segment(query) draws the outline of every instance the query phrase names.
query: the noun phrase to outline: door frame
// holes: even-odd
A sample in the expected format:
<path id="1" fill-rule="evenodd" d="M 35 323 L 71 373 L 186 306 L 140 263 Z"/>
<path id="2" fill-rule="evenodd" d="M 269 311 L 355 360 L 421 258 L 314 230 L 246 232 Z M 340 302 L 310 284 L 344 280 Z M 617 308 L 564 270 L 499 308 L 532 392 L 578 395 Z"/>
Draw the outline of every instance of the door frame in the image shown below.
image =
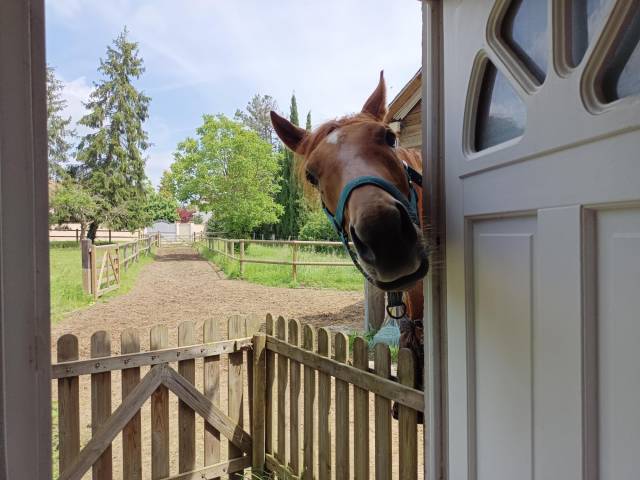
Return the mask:
<path id="1" fill-rule="evenodd" d="M 0 136 L 0 478 L 51 479 L 50 315 L 49 304 L 48 187 L 46 81 L 44 0 L 1 0 L 0 6 Z"/>
<path id="2" fill-rule="evenodd" d="M 444 93 L 443 0 L 422 0 L 422 119 L 423 199 L 427 228 L 425 233 L 430 250 L 431 265 L 424 286 L 425 307 L 424 312 L 424 391 L 425 395 L 424 434 L 424 480 L 438 480 L 448 478 L 447 389 L 446 280 L 444 158 Z"/>

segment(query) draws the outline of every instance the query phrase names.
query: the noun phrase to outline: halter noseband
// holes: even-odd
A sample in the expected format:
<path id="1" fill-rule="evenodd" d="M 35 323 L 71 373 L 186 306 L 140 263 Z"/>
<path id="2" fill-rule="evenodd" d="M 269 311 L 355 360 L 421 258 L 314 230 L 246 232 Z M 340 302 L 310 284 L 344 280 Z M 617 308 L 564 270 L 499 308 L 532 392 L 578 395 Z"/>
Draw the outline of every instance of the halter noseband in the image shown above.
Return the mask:
<path id="1" fill-rule="evenodd" d="M 351 193 L 358 188 L 367 185 L 374 185 L 384 190 L 402 204 L 407 211 L 413 223 L 419 226 L 418 203 L 417 194 L 412 183 L 422 186 L 422 175 L 414 169 L 403 162 L 409 185 L 409 197 L 407 198 L 397 187 L 387 180 L 380 177 L 372 176 L 364 176 L 358 177 L 348 182 L 344 187 L 341 192 L 335 214 L 331 213 L 323 203 L 322 207 L 329 220 L 338 234 L 342 243 L 349 254 L 354 264 L 367 280 L 372 284 L 375 284 L 371 277 L 358 262 L 356 253 L 349 246 L 349 240 L 347 230 L 343 227 L 344 215 L 344 211 Z M 399 306 L 405 304 L 401 303 L 394 305 L 389 305 L 387 309 L 389 313 L 389 306 Z"/>

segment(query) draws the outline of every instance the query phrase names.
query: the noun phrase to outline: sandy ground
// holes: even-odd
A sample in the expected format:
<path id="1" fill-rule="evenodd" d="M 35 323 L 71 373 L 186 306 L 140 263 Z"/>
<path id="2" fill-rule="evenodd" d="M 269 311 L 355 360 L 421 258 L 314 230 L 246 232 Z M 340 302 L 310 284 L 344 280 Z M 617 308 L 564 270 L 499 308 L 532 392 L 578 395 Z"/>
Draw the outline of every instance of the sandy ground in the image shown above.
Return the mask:
<path id="1" fill-rule="evenodd" d="M 52 348 L 54 362 L 56 354 L 55 340 L 67 332 L 79 336 L 80 358 L 88 358 L 91 333 L 103 329 L 111 334 L 112 354 L 120 353 L 120 334 L 125 328 L 139 328 L 142 350 L 148 350 L 148 328 L 158 324 L 169 326 L 169 346 L 177 346 L 177 327 L 183 320 L 195 321 L 197 341 L 201 341 L 202 322 L 207 318 L 219 319 L 221 336 L 226 336 L 226 319 L 232 315 L 257 315 L 261 318 L 270 313 L 338 331 L 350 332 L 361 329 L 363 324 L 362 293 L 315 289 L 292 289 L 261 286 L 238 280 L 228 280 L 215 266 L 198 256 L 194 250 L 186 246 L 160 248 L 156 260 L 143 269 L 135 286 L 129 293 L 72 313 L 52 328 Z M 80 378 L 81 440 L 83 445 L 91 438 L 90 397 L 91 391 L 90 378 L 85 376 Z M 143 478 L 150 478 L 150 428 L 150 407 L 148 401 L 142 409 Z M 170 394 L 171 474 L 178 474 L 177 444 L 177 399 Z M 119 434 L 113 445 L 113 479 L 122 479 L 122 453 L 121 438 Z M 196 466 L 203 466 L 203 423 L 199 418 L 196 422 Z M 112 372 L 112 409 L 116 408 L 121 402 L 120 372 Z M 226 358 L 222 356 L 220 385 L 221 404 L 226 410 L 227 384 L 227 371 Z M 371 395 L 371 470 L 373 479 L 374 430 L 373 419 L 373 395 Z M 196 386 L 202 391 L 202 361 L 196 361 Z M 393 421 L 393 445 L 397 449 L 397 422 Z M 243 404 L 245 424 L 248 423 L 248 401 Z M 227 444 L 222 440 L 222 458 L 226 458 Z M 396 473 L 397 469 L 397 451 L 392 462 Z M 57 398 L 56 382 L 53 382 L 53 399 Z M 143 368 L 141 374 L 145 374 L 149 369 Z M 83 478 L 92 478 L 90 472 Z M 421 428 L 418 436 L 421 441 Z"/>

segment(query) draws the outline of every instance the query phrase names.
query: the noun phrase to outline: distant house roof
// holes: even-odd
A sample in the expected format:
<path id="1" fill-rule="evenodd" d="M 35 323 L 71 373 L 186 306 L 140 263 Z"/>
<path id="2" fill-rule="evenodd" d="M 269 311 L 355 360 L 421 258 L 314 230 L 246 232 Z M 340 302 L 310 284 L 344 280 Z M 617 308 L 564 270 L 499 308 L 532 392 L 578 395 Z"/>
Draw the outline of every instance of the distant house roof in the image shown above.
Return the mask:
<path id="1" fill-rule="evenodd" d="M 402 120 L 415 106 L 421 99 L 421 78 L 422 72 L 420 68 L 416 73 L 394 98 L 390 103 L 388 107 L 388 114 L 387 118 L 390 120 Z"/>

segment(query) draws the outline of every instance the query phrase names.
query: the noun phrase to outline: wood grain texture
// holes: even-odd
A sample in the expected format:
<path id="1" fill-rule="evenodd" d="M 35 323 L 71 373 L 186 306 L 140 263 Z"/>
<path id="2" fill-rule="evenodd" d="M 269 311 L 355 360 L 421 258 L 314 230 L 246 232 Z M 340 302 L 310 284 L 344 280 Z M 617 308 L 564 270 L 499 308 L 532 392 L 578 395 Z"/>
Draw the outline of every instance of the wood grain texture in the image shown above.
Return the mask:
<path id="1" fill-rule="evenodd" d="M 220 406 L 220 391 L 219 387 L 220 377 L 220 356 L 218 355 L 204 357 L 203 366 L 203 388 L 204 396 L 216 406 Z M 215 464 L 220 462 L 220 432 L 205 421 L 204 424 L 204 465 L 206 466 Z M 215 342 L 220 340 L 220 326 L 219 321 L 212 319 L 206 319 L 203 325 L 203 342 L 208 343 Z"/>
<path id="2" fill-rule="evenodd" d="M 163 384 L 183 401 L 223 434 L 240 454 L 251 452 L 251 436 L 236 421 L 224 413 L 222 410 L 215 406 L 200 392 L 189 382 L 170 367 L 166 367 L 164 373 Z"/>
<path id="3" fill-rule="evenodd" d="M 305 365 L 304 370 L 304 430 L 303 441 L 304 445 L 302 478 L 309 480 L 313 480 L 314 476 L 314 463 L 315 458 L 314 449 L 314 414 L 316 399 L 315 369 Z M 305 325 L 303 332 L 303 348 L 310 352 L 314 349 L 315 339 L 315 331 L 311 325 Z M 267 337 L 267 346 L 269 341 Z"/>
<path id="4" fill-rule="evenodd" d="M 297 362 L 293 360 L 289 362 L 289 373 L 290 381 L 289 390 L 290 394 L 289 401 L 289 467 L 292 473 L 297 476 L 300 472 L 300 459 L 301 455 L 300 440 L 300 418 L 301 380 L 301 365 Z M 288 343 L 296 347 L 300 345 L 300 323 L 294 319 L 290 319 L 288 323 Z"/>
<path id="5" fill-rule="evenodd" d="M 249 421 L 249 431 L 253 436 L 253 410 L 250 403 L 253 396 L 253 349 L 244 350 L 246 355 L 245 362 L 247 374 L 247 384 L 249 408 L 248 407 Z M 249 314 L 245 321 L 245 327 L 246 329 L 245 336 L 252 337 L 259 332 L 262 321 L 261 317 L 256 314 Z"/>
<path id="6" fill-rule="evenodd" d="M 123 478 L 134 480 L 141 480 L 142 476 L 142 456 L 141 433 L 141 415 L 139 409 L 122 431 L 122 447 L 123 455 L 122 460 Z M 133 391 L 140 381 L 140 367 L 134 367 L 122 370 L 121 378 L 122 390 L 122 401 L 124 402 L 127 396 Z M 135 353 L 140 351 L 140 339 L 138 331 L 132 328 L 124 330 L 121 334 L 121 353 Z"/>
<path id="7" fill-rule="evenodd" d="M 243 427 L 243 404 L 244 400 L 243 369 L 244 361 L 242 351 L 228 355 L 228 416 L 239 427 Z M 244 337 L 246 329 L 244 318 L 236 315 L 229 318 L 228 323 L 228 335 L 229 339 L 240 338 Z M 237 447 L 233 442 L 229 441 L 228 450 L 230 459 L 242 456 L 242 450 Z M 242 475 L 232 474 L 229 479 L 241 479 Z"/>
<path id="8" fill-rule="evenodd" d="M 350 458 L 349 453 L 352 446 L 350 442 L 349 388 L 349 384 L 336 378 L 335 383 L 335 461 L 336 479 L 346 479 L 350 478 Z M 349 355 L 348 340 L 345 334 L 338 332 L 335 338 L 335 361 L 342 363 L 348 363 Z"/>
<path id="9" fill-rule="evenodd" d="M 247 457 L 243 457 L 237 459 L 221 462 L 208 466 L 188 472 L 182 473 L 168 478 L 165 480 L 208 480 L 218 478 L 225 475 L 241 471 L 247 468 L 251 465 L 250 459 Z"/>
<path id="10" fill-rule="evenodd" d="M 161 479 L 169 476 L 169 405 L 168 390 L 165 385 L 160 385 L 151 397 L 151 474 L 152 480 Z M 151 328 L 150 333 L 150 349 L 153 350 L 163 349 L 168 347 L 168 328 L 164 325 L 158 325 Z"/>
<path id="11" fill-rule="evenodd" d="M 354 475 L 355 480 L 369 480 L 369 391 L 354 385 L 354 439 L 358 439 L 354 442 Z M 353 347 L 353 364 L 356 369 L 368 370 L 368 346 L 366 341 L 362 337 L 357 337 L 354 342 Z"/>
<path id="12" fill-rule="evenodd" d="M 180 399 L 178 409 L 178 431 L 179 473 L 195 470 L 195 412 L 186 404 Z M 195 333 L 195 326 L 193 321 L 185 321 L 178 325 L 178 346 L 184 346 L 196 344 Z M 178 373 L 191 383 L 195 385 L 195 360 L 190 359 L 178 361 Z"/>
<path id="13" fill-rule="evenodd" d="M 266 351 L 267 386 L 266 399 L 266 454 L 273 454 L 275 449 L 276 415 L 274 415 L 275 403 L 277 396 L 276 374 L 275 363 L 275 354 L 271 351 Z M 274 321 L 272 315 L 268 314 L 266 318 L 266 333 L 269 337 L 274 335 Z"/>
<path id="14" fill-rule="evenodd" d="M 385 397 L 421 412 L 424 408 L 424 397 L 423 392 L 380 377 L 368 371 L 368 365 L 365 369 L 355 368 L 338 362 L 332 359 L 321 356 L 309 351 L 297 349 L 273 337 L 267 337 L 267 348 L 272 351 L 284 355 L 318 371 L 322 371 L 338 379 L 343 380 L 360 388 Z"/>
<path id="15" fill-rule="evenodd" d="M 288 385 L 288 359 L 282 355 L 277 356 L 277 447 L 275 456 L 282 465 L 287 465 L 287 447 L 286 443 L 287 435 L 287 426 L 288 428 L 286 405 Z M 275 337 L 286 343 L 286 321 L 281 315 L 276 322 L 276 326 Z"/>
<path id="16" fill-rule="evenodd" d="M 318 424 L 319 480 L 329 480 L 331 477 L 331 461 L 332 457 L 331 452 L 331 423 L 329 418 L 331 403 L 331 376 L 326 373 L 320 371 L 318 374 Z M 329 331 L 323 327 L 318 330 L 317 353 L 322 356 L 329 357 L 331 352 L 330 337 Z"/>
<path id="17" fill-rule="evenodd" d="M 232 340 L 222 340 L 212 343 L 188 347 L 181 347 L 167 348 L 145 352 L 117 355 L 97 361 L 93 360 L 81 360 L 62 362 L 52 365 L 52 379 L 117 370 L 139 366 L 148 366 L 188 359 L 194 359 L 217 355 L 232 353 L 249 348 L 251 344 L 251 338 L 244 337 Z"/>
<path id="18" fill-rule="evenodd" d="M 63 472 L 70 466 L 77 456 L 80 450 L 80 416 L 79 393 L 79 377 L 69 377 L 58 380 L 58 406 L 59 472 Z M 63 361 L 78 360 L 78 338 L 74 335 L 68 334 L 60 337 L 57 342 L 57 361 Z"/>
<path id="19" fill-rule="evenodd" d="M 392 439 L 391 422 L 391 401 L 379 395 L 375 395 L 375 478 L 378 480 L 391 480 L 392 474 L 392 452 L 391 443 Z M 380 343 L 375 346 L 374 352 L 375 370 L 376 374 L 383 378 L 388 379 L 391 373 L 391 358 L 389 348 L 387 345 Z"/>
<path id="20" fill-rule="evenodd" d="M 252 437 L 252 473 L 261 473 L 265 471 L 266 453 L 265 443 L 266 429 L 266 392 L 267 388 L 266 377 L 266 336 L 263 334 L 256 334 L 253 339 L 253 359 L 254 363 L 253 372 L 253 386 L 252 409 L 254 417 L 253 429 L 251 433 Z"/>
<path id="21" fill-rule="evenodd" d="M 399 408 L 399 474 L 400 478 L 417 478 L 418 463 L 417 458 L 417 412 L 414 410 L 404 405 L 400 405 Z M 402 348 L 399 352 L 398 359 L 398 377 L 401 384 L 414 388 L 415 382 L 414 356 L 411 350 Z"/>
<path id="22" fill-rule="evenodd" d="M 91 379 L 92 431 L 92 435 L 95 436 L 100 427 L 108 420 L 111 415 L 111 372 L 92 374 Z M 112 455 L 111 444 L 105 448 L 99 459 L 93 464 L 92 475 L 93 480 L 112 480 Z M 91 337 L 91 358 L 97 358 L 110 356 L 111 350 L 110 337 L 108 333 L 104 331 L 97 331 Z"/>

